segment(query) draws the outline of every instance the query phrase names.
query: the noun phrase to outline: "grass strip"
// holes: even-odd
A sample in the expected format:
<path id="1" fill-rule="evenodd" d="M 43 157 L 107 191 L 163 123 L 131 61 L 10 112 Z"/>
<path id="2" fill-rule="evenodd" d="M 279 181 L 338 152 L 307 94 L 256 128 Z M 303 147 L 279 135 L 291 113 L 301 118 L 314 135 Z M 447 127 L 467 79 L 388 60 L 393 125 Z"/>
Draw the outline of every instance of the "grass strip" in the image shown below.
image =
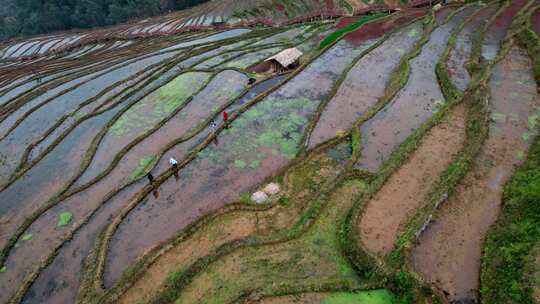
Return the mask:
<path id="1" fill-rule="evenodd" d="M 517 171 L 505 187 L 503 195 L 503 205 L 501 214 L 489 233 L 484 248 L 484 254 L 482 260 L 481 283 L 481 293 L 482 303 L 535 303 L 532 294 L 532 288 L 535 282 L 526 275 L 529 265 L 528 256 L 540 239 L 540 137 L 537 136 L 529 152 L 528 159 Z"/>

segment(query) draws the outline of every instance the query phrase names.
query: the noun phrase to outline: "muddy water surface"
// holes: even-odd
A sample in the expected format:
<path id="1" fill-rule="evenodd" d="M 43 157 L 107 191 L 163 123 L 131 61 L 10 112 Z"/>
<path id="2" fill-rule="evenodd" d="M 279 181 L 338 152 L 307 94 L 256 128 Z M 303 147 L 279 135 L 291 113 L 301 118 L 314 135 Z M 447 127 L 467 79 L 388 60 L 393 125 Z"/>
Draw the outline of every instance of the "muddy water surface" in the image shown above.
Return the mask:
<path id="1" fill-rule="evenodd" d="M 119 151 L 139 136 L 152 129 L 171 114 L 178 108 L 185 104 L 191 105 L 189 98 L 199 90 L 205 86 L 211 75 L 208 73 L 186 73 L 177 77 L 167 84 L 144 98 L 138 102 L 120 117 L 109 130 L 101 142 L 99 147 L 90 165 L 84 174 L 78 182 L 78 184 L 84 184 L 93 179 L 109 165 Z M 178 132 L 186 131 L 184 129 L 179 129 Z"/>
<path id="2" fill-rule="evenodd" d="M 161 186 L 159 198 L 150 197 L 139 209 L 130 213 L 119 228 L 112 241 L 106 271 L 105 280 L 107 287 L 117 279 L 123 270 L 149 247 L 172 236 L 178 231 L 201 216 L 230 202 L 237 201 L 242 194 L 282 168 L 295 156 L 304 130 L 319 104 L 327 95 L 346 66 L 352 62 L 353 58 L 361 53 L 362 48 L 353 48 L 343 41 L 333 47 L 310 65 L 292 80 L 246 112 L 232 124 L 231 128 L 222 133 L 217 146 L 213 145 L 204 150 L 196 160 L 181 170 L 179 180 L 172 178 Z"/>
<path id="3" fill-rule="evenodd" d="M 491 99 L 489 105 L 492 120 L 487 138 L 482 149 L 471 170 L 440 210 L 435 222 L 431 224 L 421 238 L 418 246 L 413 250 L 413 266 L 427 279 L 449 294 L 449 299 L 453 301 L 478 301 L 479 273 L 483 241 L 490 226 L 496 219 L 500 208 L 503 186 L 526 156 L 527 150 L 534 136 L 533 130 L 537 127 L 540 110 L 540 98 L 536 91 L 536 85 L 530 69 L 532 63 L 524 51 L 514 48 L 503 61 L 495 66 L 490 84 L 491 90 Z"/>
<path id="4" fill-rule="evenodd" d="M 424 45 L 420 54 L 410 61 L 410 74 L 407 85 L 380 111 L 370 120 L 361 126 L 362 144 L 363 149 L 361 157 L 356 165 L 357 168 L 376 171 L 389 156 L 394 149 L 436 112 L 440 104 L 444 102 L 444 98 L 441 92 L 435 72 L 435 64 L 444 50 L 448 39 L 454 29 L 474 11 L 470 8 L 458 13 L 447 23 L 440 26 L 433 31 L 428 42 Z"/>
<path id="5" fill-rule="evenodd" d="M 340 132 L 344 132 L 351 128 L 354 122 L 366 111 L 376 103 L 379 98 L 383 95 L 385 87 L 391 73 L 398 64 L 400 58 L 412 48 L 422 35 L 422 22 L 417 22 L 393 34 L 388 40 L 366 55 L 352 68 L 336 93 L 323 112 L 320 119 L 310 137 L 309 149 L 336 136 Z"/>
<path id="6" fill-rule="evenodd" d="M 64 115 L 72 112 L 82 103 L 88 99 L 98 94 L 109 85 L 133 75 L 138 72 L 144 70 L 147 66 L 161 61 L 173 56 L 174 52 L 169 54 L 156 56 L 141 60 L 117 69 L 115 69 L 85 83 L 76 89 L 59 96 L 32 113 L 10 133 L 7 137 L 0 141 L 0 150 L 9 152 L 5 154 L 8 159 L 13 159 L 18 160 L 18 158 L 27 145 L 39 138 L 50 127 Z M 14 162 L 10 162 L 5 166 L 0 167 L 0 178 L 5 178 L 14 168 Z M 11 121 L 11 118 L 19 116 L 13 113 L 6 121 L 2 122 L 3 127 L 8 127 L 3 125 L 7 121 Z M 37 100 L 42 100 L 46 93 L 34 99 Z M 28 104 L 33 104 L 33 101 Z"/>
<path id="7" fill-rule="evenodd" d="M 482 9 L 477 13 L 473 19 L 468 22 L 458 35 L 454 47 L 451 49 L 448 60 L 446 65 L 452 81 L 456 88 L 463 92 L 466 88 L 470 81 L 470 76 L 465 66 L 470 58 L 471 52 L 473 35 L 484 25 L 485 21 L 496 12 L 496 7 L 491 6 Z"/>
<path id="8" fill-rule="evenodd" d="M 38 207 L 43 205 L 55 192 L 64 187 L 65 182 L 72 177 L 75 169 L 79 164 L 83 154 L 85 154 L 89 144 L 92 139 L 102 127 L 107 122 L 123 108 L 121 107 L 86 121 L 80 125 L 58 146 L 24 176 L 7 189 L 0 193 L 1 202 L 6 202 L 5 208 L 11 208 L 2 217 L 2 232 L 0 240 L 3 246 L 21 222 Z M 126 103 L 138 100 L 150 92 L 161 86 L 173 76 L 168 74 L 173 72 L 163 73 L 163 78 L 158 79 L 143 88 L 126 100 Z M 8 204 L 13 201 L 19 201 L 19 204 Z M 104 195 L 109 191 L 104 191 L 99 195 Z M 55 180 L 50 180 L 53 175 Z M 93 206 L 90 202 L 87 206 Z"/>
<path id="9" fill-rule="evenodd" d="M 217 41 L 238 36 L 251 32 L 251 30 L 247 29 L 235 29 L 219 33 L 202 38 L 180 43 L 160 50 L 159 52 L 163 52 L 168 51 L 184 48 L 200 44 L 208 43 Z"/>
<path id="10" fill-rule="evenodd" d="M 526 0 L 512 0 L 510 4 L 495 20 L 490 26 L 485 34 L 484 41 L 482 48 L 482 55 L 485 59 L 489 60 L 493 60 L 496 56 L 500 48 L 504 38 L 513 19 L 515 15 L 528 1 Z"/>
<path id="11" fill-rule="evenodd" d="M 108 201 L 104 208 L 97 213 L 93 219 L 76 234 L 74 238 L 62 248 L 49 266 L 45 268 L 32 285 L 24 298 L 23 303 L 75 303 L 76 297 L 79 289 L 84 260 L 88 254 L 96 238 L 103 227 L 120 209 L 124 205 L 126 197 L 130 197 L 143 187 L 147 181 L 142 181 L 121 192 L 112 199 Z M 63 229 L 71 229 L 75 225 L 71 225 Z M 44 252 L 48 252 L 49 248 L 43 248 Z M 75 217 L 74 222 L 80 219 Z M 31 244 L 26 244 L 26 246 L 31 246 Z"/>
<path id="12" fill-rule="evenodd" d="M 85 106 L 69 117 L 43 140 L 33 147 L 28 157 L 29 161 L 32 161 L 42 153 L 56 140 L 66 131 L 77 123 L 80 117 L 93 113 L 91 112 L 107 109 L 112 109 L 112 104 L 123 98 L 125 99 L 128 94 L 132 93 L 132 86 L 139 85 L 160 68 L 159 67 L 150 70 L 133 79 L 114 87 L 95 101 Z"/>

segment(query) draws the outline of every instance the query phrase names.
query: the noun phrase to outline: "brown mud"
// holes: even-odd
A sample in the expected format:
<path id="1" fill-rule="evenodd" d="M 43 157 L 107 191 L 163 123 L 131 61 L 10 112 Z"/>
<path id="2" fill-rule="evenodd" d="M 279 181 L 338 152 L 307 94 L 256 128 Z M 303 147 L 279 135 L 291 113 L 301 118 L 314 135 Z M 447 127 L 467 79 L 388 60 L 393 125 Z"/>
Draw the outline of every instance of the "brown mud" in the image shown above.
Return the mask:
<path id="1" fill-rule="evenodd" d="M 439 177 L 450 164 L 462 147 L 466 136 L 465 131 L 466 107 L 462 104 L 456 107 L 441 123 L 434 127 L 425 135 L 416 151 L 410 157 L 389 179 L 382 188 L 366 206 L 358 227 L 362 245 L 371 252 L 384 257 L 391 252 L 398 237 L 406 224 L 412 213 L 426 202 L 426 197 L 439 181 Z"/>
<path id="2" fill-rule="evenodd" d="M 413 250 L 413 265 L 425 278 L 445 292 L 451 301 L 476 301 L 478 297 L 480 263 L 482 251 L 482 245 L 489 227 L 496 219 L 499 212 L 503 187 L 515 169 L 523 160 L 533 137 L 534 121 L 540 106 L 540 99 L 536 91 L 536 85 L 530 69 L 531 62 L 524 50 L 512 48 L 506 58 L 494 67 L 491 82 L 491 99 L 489 103 L 492 119 L 488 136 L 478 158 L 474 162 L 472 169 L 457 187 L 454 193 L 441 208 L 434 221 L 422 236 L 419 245 Z"/>

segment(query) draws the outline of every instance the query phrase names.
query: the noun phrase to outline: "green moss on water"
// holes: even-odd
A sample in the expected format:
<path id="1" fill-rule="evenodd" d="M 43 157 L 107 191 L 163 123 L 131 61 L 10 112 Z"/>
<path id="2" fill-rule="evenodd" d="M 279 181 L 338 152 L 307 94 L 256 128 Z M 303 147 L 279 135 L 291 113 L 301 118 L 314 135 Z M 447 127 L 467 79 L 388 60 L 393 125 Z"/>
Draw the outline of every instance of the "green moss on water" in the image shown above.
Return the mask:
<path id="1" fill-rule="evenodd" d="M 311 112 L 317 104 L 306 98 L 277 99 L 269 98 L 263 102 L 259 103 L 244 113 L 232 123 L 231 127 L 222 132 L 222 139 L 217 147 L 210 147 L 199 153 L 198 160 L 207 159 L 214 163 L 234 162 L 236 168 L 249 168 L 254 169 L 260 166 L 264 159 L 271 156 L 279 156 L 289 159 L 295 158 L 303 135 L 303 131 L 307 124 L 306 111 Z"/>
<path id="2" fill-rule="evenodd" d="M 261 161 L 259 160 L 255 160 L 251 162 L 249 166 L 251 169 L 255 169 L 259 167 L 261 163 Z"/>
<path id="3" fill-rule="evenodd" d="M 378 289 L 380 290 L 375 290 L 355 292 L 340 292 L 332 294 L 327 297 L 323 299 L 322 304 L 350 304 L 354 303 L 361 304 L 391 304 L 395 303 L 395 298 L 393 294 L 389 291 L 385 289 Z"/>
<path id="4" fill-rule="evenodd" d="M 210 73 L 195 72 L 183 74 L 177 77 L 159 89 L 144 98 L 128 110 L 111 126 L 110 131 L 116 136 L 125 136 L 130 135 L 138 129 L 148 130 L 160 121 L 172 113 L 179 107 L 186 103 L 192 95 L 196 93 L 206 82 L 210 77 Z"/>
<path id="5" fill-rule="evenodd" d="M 131 180 L 135 180 L 142 177 L 148 173 L 158 159 L 154 156 L 150 156 L 152 157 L 143 158 L 140 160 L 138 165 L 134 170 L 131 175 Z"/>
<path id="6" fill-rule="evenodd" d="M 67 225 L 72 221 L 72 217 L 73 217 L 72 213 L 67 211 L 66 211 L 59 213 L 57 227 L 62 227 Z"/>
<path id="7" fill-rule="evenodd" d="M 242 169 L 246 168 L 247 165 L 245 161 L 243 160 L 235 160 L 234 164 L 236 168 Z"/>
<path id="8" fill-rule="evenodd" d="M 21 238 L 22 241 L 28 241 L 32 239 L 33 238 L 33 234 L 32 233 L 28 233 L 24 235 Z"/>
<path id="9" fill-rule="evenodd" d="M 3 273 L 7 271 L 7 267 L 5 266 L 4 266 L 0 268 L 0 273 Z"/>
<path id="10" fill-rule="evenodd" d="M 407 37 L 413 38 L 419 35 L 419 33 L 417 29 L 413 28 L 414 29 L 409 30 L 407 34 L 409 36 Z"/>

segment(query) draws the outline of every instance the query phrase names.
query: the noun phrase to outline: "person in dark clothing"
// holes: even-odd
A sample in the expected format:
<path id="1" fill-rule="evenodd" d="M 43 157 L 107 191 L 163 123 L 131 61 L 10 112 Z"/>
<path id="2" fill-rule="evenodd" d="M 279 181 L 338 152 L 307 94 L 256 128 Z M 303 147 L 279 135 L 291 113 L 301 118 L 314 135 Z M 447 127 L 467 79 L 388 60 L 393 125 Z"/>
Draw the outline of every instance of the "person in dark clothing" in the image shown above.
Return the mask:
<path id="1" fill-rule="evenodd" d="M 154 178 L 152 174 L 150 172 L 149 174 L 148 172 L 147 177 L 149 181 L 149 184 L 153 184 L 154 182 Z"/>

